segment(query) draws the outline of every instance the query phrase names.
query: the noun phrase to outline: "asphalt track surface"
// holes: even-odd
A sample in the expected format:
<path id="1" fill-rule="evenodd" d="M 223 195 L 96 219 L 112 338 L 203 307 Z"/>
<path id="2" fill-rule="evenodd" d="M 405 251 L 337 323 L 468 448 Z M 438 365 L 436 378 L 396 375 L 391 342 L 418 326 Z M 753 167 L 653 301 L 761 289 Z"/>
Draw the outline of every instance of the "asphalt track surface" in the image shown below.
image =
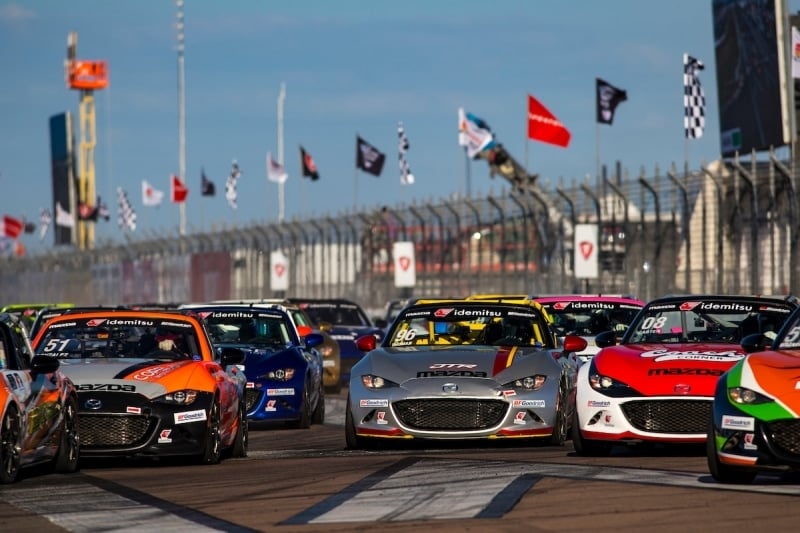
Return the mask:
<path id="1" fill-rule="evenodd" d="M 37 532 L 156 531 L 160 533 L 215 531 L 323 532 L 330 533 L 373 530 L 396 532 L 458 531 L 529 532 L 574 531 L 796 531 L 800 512 L 800 476 L 758 477 L 753 485 L 720 485 L 709 476 L 702 447 L 616 448 L 608 458 L 577 457 L 569 441 L 564 447 L 476 443 L 461 444 L 409 445 L 374 451 L 344 450 L 343 398 L 329 398 L 327 423 L 305 430 L 276 427 L 251 429 L 250 452 L 246 459 L 228 459 L 214 466 L 187 465 L 177 461 L 123 461 L 84 464 L 79 474 L 61 476 L 30 471 L 18 483 L 0 488 L 0 532 Z"/>

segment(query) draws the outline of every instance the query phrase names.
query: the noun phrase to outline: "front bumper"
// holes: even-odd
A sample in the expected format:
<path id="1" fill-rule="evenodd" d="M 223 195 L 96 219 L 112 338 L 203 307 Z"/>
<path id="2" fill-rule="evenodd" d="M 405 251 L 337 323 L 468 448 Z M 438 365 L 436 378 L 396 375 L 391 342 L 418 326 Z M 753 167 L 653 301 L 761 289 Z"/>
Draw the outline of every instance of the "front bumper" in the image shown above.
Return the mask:
<path id="1" fill-rule="evenodd" d="M 302 415 L 304 388 L 304 383 L 302 379 L 294 379 L 288 382 L 255 381 L 247 383 L 245 395 L 247 419 L 256 422 L 261 421 L 265 422 L 272 421 L 278 422 L 299 420 Z"/>
<path id="2" fill-rule="evenodd" d="M 77 420 L 81 457 L 165 456 L 201 454 L 204 449 L 208 425 L 208 415 L 213 399 L 213 393 L 201 392 L 191 405 L 181 406 L 152 401 L 138 394 L 109 392 L 79 393 L 79 410 Z"/>

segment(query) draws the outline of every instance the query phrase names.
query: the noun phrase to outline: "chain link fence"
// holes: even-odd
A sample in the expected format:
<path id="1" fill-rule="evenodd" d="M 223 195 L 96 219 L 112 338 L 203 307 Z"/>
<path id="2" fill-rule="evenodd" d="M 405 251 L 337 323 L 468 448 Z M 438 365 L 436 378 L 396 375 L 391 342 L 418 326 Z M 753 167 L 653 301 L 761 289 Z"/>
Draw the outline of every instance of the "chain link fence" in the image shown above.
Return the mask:
<path id="1" fill-rule="evenodd" d="M 84 306 L 293 296 L 318 298 L 339 297 L 352 299 L 371 309 L 379 309 L 390 299 L 418 296 L 464 296 L 471 293 L 624 293 L 648 300 L 667 293 L 798 294 L 798 207 L 794 174 L 771 152 L 769 158 L 716 162 L 693 171 L 672 169 L 632 175 L 618 166 L 610 176 L 604 171 L 596 182 L 518 183 L 497 195 L 398 205 L 279 223 L 253 224 L 188 235 L 168 234 L 156 239 L 135 239 L 86 251 L 55 249 L 30 256 L 0 259 L 0 303 L 70 301 Z M 573 235 L 575 225 L 585 223 L 598 225 L 599 277 L 587 279 L 575 277 Z M 412 287 L 396 287 L 393 243 L 413 242 L 416 284 Z"/>

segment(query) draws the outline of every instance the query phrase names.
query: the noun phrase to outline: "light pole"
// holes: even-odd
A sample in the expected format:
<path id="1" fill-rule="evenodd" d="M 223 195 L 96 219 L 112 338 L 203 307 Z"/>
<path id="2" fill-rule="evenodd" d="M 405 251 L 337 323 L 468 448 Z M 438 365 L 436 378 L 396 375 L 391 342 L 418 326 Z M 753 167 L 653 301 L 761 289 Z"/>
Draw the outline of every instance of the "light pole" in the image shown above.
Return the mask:
<path id="1" fill-rule="evenodd" d="M 178 110 L 179 144 L 179 176 L 181 183 L 186 184 L 186 145 L 185 137 L 186 133 L 185 116 L 185 87 L 184 64 L 184 14 L 183 12 L 184 0 L 176 0 L 177 12 L 177 23 L 176 25 L 178 46 L 177 44 L 178 70 Z M 179 204 L 180 214 L 180 235 L 183 236 L 186 232 L 186 210 L 184 201 Z"/>

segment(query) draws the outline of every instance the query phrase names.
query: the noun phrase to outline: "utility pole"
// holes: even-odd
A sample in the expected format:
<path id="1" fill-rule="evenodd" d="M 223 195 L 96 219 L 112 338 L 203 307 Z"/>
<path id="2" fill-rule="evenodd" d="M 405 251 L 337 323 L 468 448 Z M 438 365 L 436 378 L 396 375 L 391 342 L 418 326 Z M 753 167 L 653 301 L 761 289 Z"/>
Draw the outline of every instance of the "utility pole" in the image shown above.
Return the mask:
<path id="1" fill-rule="evenodd" d="M 176 0 L 177 12 L 177 22 L 176 27 L 177 31 L 178 85 L 178 117 L 179 139 L 179 176 L 181 183 L 186 184 L 186 150 L 185 99 L 184 51 L 184 15 L 183 10 L 184 4 L 184 0 Z M 180 215 L 180 225 L 179 229 L 181 237 L 186 234 L 186 201 L 179 203 Z"/>

